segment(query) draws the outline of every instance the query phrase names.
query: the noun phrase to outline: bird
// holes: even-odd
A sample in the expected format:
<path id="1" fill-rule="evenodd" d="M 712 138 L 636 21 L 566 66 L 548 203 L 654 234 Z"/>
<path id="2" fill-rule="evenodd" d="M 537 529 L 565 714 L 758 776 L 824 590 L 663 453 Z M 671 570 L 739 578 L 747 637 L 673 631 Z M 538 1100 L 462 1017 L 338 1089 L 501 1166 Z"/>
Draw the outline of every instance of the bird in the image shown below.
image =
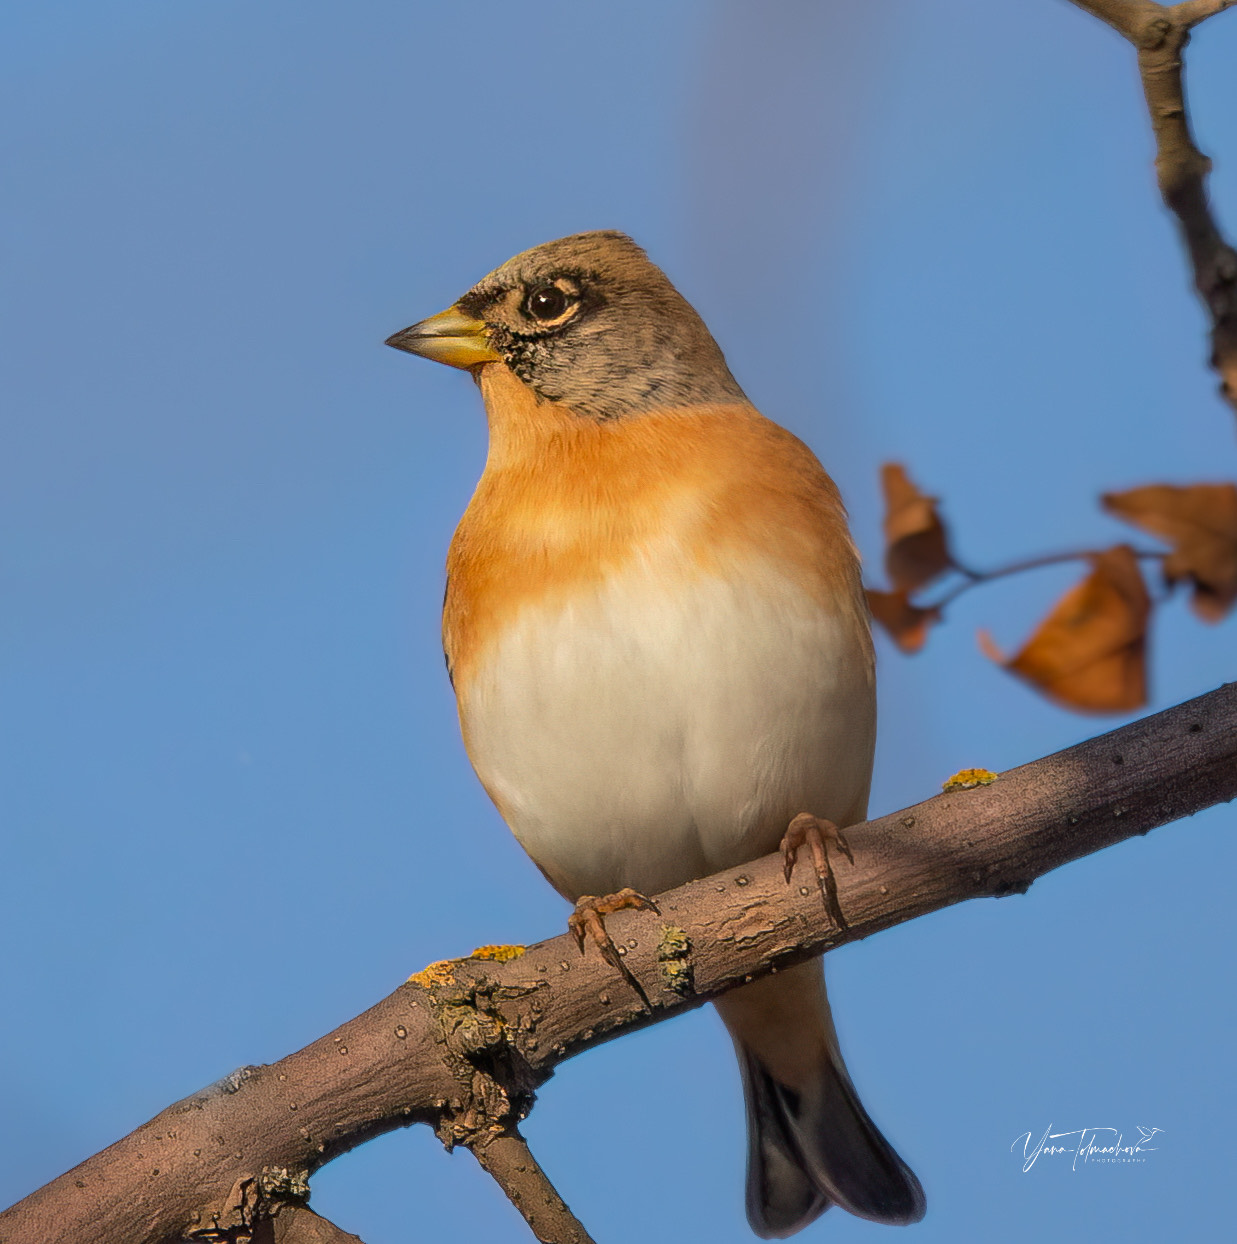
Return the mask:
<path id="1" fill-rule="evenodd" d="M 448 549 L 442 639 L 466 752 L 497 810 L 549 882 L 576 907 L 570 922 L 583 950 L 587 937 L 605 950 L 604 916 L 623 907 L 652 906 L 649 896 L 781 848 L 787 876 L 806 847 L 825 893 L 832 850 L 850 854 L 843 830 L 866 818 L 875 739 L 875 661 L 859 561 L 838 489 L 810 449 L 750 403 L 701 317 L 635 241 L 618 231 L 576 233 L 525 251 L 493 270 L 446 310 L 392 335 L 385 344 L 473 373 L 489 422 L 486 465 Z M 833 1205 L 878 1223 L 912 1224 L 926 1212 L 921 1184 L 864 1111 L 842 1059 L 818 958 L 741 986 L 714 1000 L 738 1054 L 749 1128 L 745 1210 L 756 1236 L 785 1239 Z"/>

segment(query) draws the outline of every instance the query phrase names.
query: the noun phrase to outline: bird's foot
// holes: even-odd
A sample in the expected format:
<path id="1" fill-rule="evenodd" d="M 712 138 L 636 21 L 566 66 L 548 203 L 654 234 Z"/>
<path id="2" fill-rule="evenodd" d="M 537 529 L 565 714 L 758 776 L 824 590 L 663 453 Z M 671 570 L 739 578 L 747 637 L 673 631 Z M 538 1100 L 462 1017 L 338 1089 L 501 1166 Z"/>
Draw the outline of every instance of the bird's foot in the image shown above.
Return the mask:
<path id="1" fill-rule="evenodd" d="M 604 959 L 624 977 L 650 1010 L 652 1006 L 643 988 L 628 968 L 605 927 L 604 916 L 623 910 L 647 910 L 659 914 L 659 909 L 651 899 L 629 887 L 607 896 L 583 895 L 576 901 L 575 910 L 568 920 L 568 927 L 583 954 L 586 938 L 595 945 Z"/>
<path id="2" fill-rule="evenodd" d="M 838 901 L 836 881 L 829 857 L 830 845 L 841 852 L 853 866 L 854 860 L 850 846 L 839 827 L 829 820 L 806 813 L 801 813 L 793 818 L 781 842 L 785 879 L 790 882 L 800 848 L 806 845 L 809 849 L 822 899 L 839 929 L 846 929 L 847 925 Z"/>
<path id="3" fill-rule="evenodd" d="M 618 952 L 604 925 L 604 916 L 622 910 L 647 910 L 657 913 L 658 909 L 653 901 L 629 887 L 612 894 L 604 896 L 584 895 L 576 901 L 574 913 L 568 918 L 568 926 L 583 954 L 586 939 L 591 940 L 605 958 L 615 966 L 620 967 Z"/>

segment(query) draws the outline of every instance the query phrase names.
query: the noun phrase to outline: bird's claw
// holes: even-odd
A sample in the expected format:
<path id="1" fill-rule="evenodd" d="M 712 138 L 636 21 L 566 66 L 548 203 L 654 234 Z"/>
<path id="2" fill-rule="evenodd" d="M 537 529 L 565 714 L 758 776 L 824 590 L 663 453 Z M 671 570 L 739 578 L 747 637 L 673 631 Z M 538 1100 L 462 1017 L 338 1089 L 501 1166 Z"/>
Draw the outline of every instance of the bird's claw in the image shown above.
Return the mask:
<path id="1" fill-rule="evenodd" d="M 605 927 L 603 916 L 622 910 L 645 910 L 660 914 L 658 907 L 650 898 L 629 887 L 605 896 L 583 895 L 576 901 L 575 910 L 568 920 L 568 927 L 583 955 L 586 939 L 595 945 L 607 963 L 620 972 L 641 998 L 646 1006 L 650 1005 L 646 994 L 623 960 Z"/>
<path id="2" fill-rule="evenodd" d="M 839 928 L 845 929 L 847 925 L 838 901 L 836 882 L 829 856 L 830 844 L 840 851 L 853 866 L 854 858 L 850 845 L 839 827 L 829 820 L 806 813 L 799 813 L 791 822 L 781 842 L 784 876 L 788 884 L 791 880 L 799 849 L 805 845 L 809 848 L 822 899 Z"/>
<path id="3" fill-rule="evenodd" d="M 586 937 L 594 943 L 607 960 L 613 962 L 618 959 L 617 951 L 605 927 L 603 917 L 621 910 L 647 910 L 659 914 L 659 910 L 653 900 L 628 887 L 613 894 L 604 896 L 584 895 L 576 901 L 575 910 L 568 920 L 568 926 L 575 939 L 580 950 L 584 953 Z"/>

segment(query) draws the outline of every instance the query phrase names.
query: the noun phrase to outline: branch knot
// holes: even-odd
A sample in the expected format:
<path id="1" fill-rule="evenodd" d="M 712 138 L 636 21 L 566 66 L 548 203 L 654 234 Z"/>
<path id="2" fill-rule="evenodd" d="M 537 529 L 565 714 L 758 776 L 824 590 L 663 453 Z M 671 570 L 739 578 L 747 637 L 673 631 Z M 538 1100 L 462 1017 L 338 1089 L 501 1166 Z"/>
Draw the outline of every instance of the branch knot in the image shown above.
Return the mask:
<path id="1" fill-rule="evenodd" d="M 537 1075 L 513 1041 L 513 1028 L 532 1026 L 522 1017 L 514 1021 L 504 1012 L 501 1003 L 521 999 L 546 986 L 544 980 L 522 985 L 504 984 L 488 976 L 475 960 L 453 961 L 449 980 L 438 979 L 425 988 L 437 1019 L 442 1041 L 458 1085 L 458 1094 L 443 1103 L 436 1133 L 448 1151 L 461 1142 L 474 1150 L 527 1116 L 535 1098 L 535 1089 L 546 1077 Z"/>

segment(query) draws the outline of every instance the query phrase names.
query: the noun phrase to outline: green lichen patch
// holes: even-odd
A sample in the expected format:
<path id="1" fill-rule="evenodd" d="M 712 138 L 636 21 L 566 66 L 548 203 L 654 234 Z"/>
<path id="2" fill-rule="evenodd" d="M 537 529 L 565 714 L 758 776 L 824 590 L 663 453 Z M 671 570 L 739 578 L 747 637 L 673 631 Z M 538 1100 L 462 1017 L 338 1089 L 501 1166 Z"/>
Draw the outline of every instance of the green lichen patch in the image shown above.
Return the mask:
<path id="1" fill-rule="evenodd" d="M 259 1180 L 259 1188 L 265 1198 L 277 1200 L 307 1201 L 310 1195 L 309 1174 L 308 1169 L 302 1169 L 290 1171 L 285 1167 L 267 1166 L 262 1168 Z"/>
<path id="2" fill-rule="evenodd" d="M 666 987 L 680 996 L 689 996 L 694 990 L 693 973 L 691 961 L 691 943 L 684 929 L 664 924 L 659 941 L 657 953 L 659 972 Z"/>

